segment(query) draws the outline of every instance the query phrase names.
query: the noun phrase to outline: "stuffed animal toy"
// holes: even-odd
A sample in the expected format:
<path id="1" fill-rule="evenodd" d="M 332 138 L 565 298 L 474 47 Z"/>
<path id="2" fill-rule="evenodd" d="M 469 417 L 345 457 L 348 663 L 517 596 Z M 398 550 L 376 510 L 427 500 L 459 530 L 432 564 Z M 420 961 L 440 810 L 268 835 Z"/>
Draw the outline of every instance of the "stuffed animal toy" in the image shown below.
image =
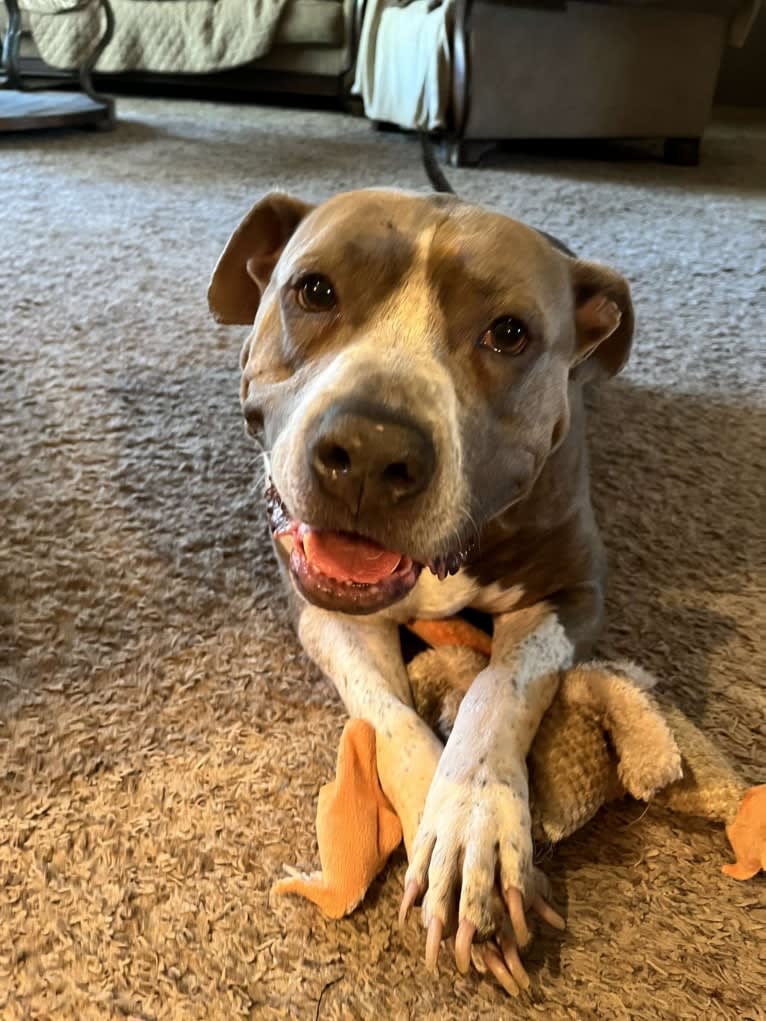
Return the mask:
<path id="1" fill-rule="evenodd" d="M 558 691 L 533 742 L 528 761 L 533 828 L 536 839 L 559 842 L 589 821 L 605 803 L 627 795 L 643 801 L 652 799 L 676 811 L 724 823 L 737 862 L 721 866 L 734 879 L 747 880 L 766 867 L 766 784 L 748 790 L 724 756 L 690 720 L 654 689 L 655 679 L 635 664 L 594 662 L 565 671 Z M 337 919 L 355 909 L 401 839 L 401 826 L 378 781 L 374 729 L 363 720 L 349 720 L 341 737 L 335 780 L 321 788 L 317 813 L 317 831 L 321 871 L 307 875 L 288 868 L 289 876 L 275 884 L 275 893 L 297 893 L 315 902 L 326 915 Z M 446 740 L 463 695 L 478 672 L 488 663 L 490 636 L 462 619 L 414 622 L 409 628 L 431 648 L 417 654 L 408 667 L 416 711 Z"/>

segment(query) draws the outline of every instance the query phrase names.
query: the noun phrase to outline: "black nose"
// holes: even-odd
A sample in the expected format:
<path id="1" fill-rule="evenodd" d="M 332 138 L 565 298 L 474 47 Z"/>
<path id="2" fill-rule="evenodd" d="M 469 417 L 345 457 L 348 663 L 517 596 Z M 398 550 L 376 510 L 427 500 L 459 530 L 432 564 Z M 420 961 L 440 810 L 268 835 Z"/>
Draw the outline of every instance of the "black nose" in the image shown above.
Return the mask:
<path id="1" fill-rule="evenodd" d="M 386 510 L 413 498 L 424 490 L 433 477 L 435 466 L 434 444 L 427 432 L 413 420 L 375 404 L 364 402 L 339 402 L 331 407 L 320 417 L 312 431 L 309 452 L 310 467 L 316 480 L 327 494 L 344 503 L 355 515 L 378 510 Z"/>

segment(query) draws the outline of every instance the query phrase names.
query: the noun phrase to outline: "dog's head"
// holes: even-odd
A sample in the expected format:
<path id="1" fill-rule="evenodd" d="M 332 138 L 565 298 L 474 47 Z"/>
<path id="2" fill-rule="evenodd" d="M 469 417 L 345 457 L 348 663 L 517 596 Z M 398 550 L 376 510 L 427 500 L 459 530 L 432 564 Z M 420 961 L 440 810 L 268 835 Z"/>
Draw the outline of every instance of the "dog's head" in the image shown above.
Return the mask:
<path id="1" fill-rule="evenodd" d="M 633 320 L 629 289 L 623 278 L 604 266 L 567 257 L 537 232 L 509 218 L 449 197 L 413 195 L 395 191 L 361 191 L 341 195 L 315 207 L 282 193 L 269 195 L 253 208 L 234 233 L 217 264 L 209 290 L 209 306 L 219 321 L 253 325 L 242 352 L 242 406 L 250 431 L 258 437 L 270 462 L 270 505 L 274 534 L 292 547 L 290 562 L 294 582 L 316 604 L 348 612 L 372 612 L 401 598 L 413 587 L 424 564 L 440 575 L 458 569 L 471 538 L 488 521 L 529 493 L 549 456 L 567 437 L 572 386 L 618 372 L 629 355 Z"/>

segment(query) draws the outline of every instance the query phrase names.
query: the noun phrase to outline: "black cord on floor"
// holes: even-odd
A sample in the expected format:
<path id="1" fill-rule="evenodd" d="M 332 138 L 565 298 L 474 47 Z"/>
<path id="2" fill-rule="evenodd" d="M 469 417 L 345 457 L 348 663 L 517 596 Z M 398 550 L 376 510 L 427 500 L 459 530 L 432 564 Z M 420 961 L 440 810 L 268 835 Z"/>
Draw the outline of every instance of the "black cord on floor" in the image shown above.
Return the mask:
<path id="1" fill-rule="evenodd" d="M 429 180 L 435 191 L 440 193 L 455 194 L 453 188 L 440 167 L 433 144 L 426 131 L 419 131 L 419 135 L 424 169 Z"/>

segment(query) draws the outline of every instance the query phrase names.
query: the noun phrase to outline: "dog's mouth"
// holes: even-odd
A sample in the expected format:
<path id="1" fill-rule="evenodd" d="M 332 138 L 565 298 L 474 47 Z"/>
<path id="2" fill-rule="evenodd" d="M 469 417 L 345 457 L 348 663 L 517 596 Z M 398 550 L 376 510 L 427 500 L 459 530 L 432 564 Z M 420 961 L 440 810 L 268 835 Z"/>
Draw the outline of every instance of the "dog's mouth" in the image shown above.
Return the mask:
<path id="1" fill-rule="evenodd" d="M 468 550 L 462 550 L 432 559 L 425 564 L 399 552 L 387 549 L 368 537 L 352 532 L 315 529 L 291 516 L 275 487 L 271 485 L 267 491 L 267 510 L 273 538 L 289 553 L 290 572 L 298 589 L 308 601 L 323 608 L 353 614 L 369 614 L 385 608 L 402 599 L 414 588 L 424 567 L 429 568 L 440 580 L 458 572 L 468 556 Z"/>

